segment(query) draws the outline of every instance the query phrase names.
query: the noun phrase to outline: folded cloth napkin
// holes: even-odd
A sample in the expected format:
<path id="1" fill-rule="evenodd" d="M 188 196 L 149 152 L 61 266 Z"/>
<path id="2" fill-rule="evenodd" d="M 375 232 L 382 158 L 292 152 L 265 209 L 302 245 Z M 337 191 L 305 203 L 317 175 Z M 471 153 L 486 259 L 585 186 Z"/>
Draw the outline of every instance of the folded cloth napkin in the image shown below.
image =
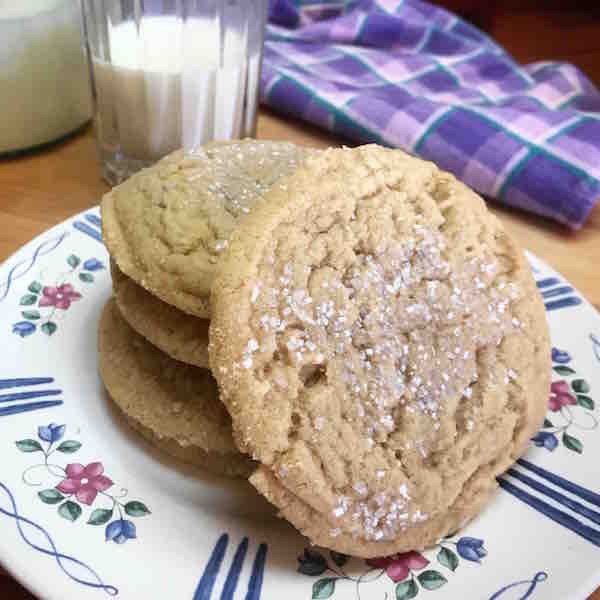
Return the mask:
<path id="1" fill-rule="evenodd" d="M 261 85 L 262 101 L 274 108 L 360 142 L 372 141 L 402 149 L 433 161 L 485 195 L 579 229 L 600 196 L 600 93 L 581 71 L 566 63 L 542 62 L 522 66 L 481 31 L 446 10 L 418 0 L 271 0 Z"/>

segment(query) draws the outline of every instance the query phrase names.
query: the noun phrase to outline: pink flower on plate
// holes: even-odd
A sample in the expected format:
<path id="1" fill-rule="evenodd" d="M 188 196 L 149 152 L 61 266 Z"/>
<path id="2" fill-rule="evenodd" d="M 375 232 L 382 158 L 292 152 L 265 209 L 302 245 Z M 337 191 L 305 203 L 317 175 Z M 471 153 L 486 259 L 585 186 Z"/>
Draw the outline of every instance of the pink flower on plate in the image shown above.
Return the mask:
<path id="1" fill-rule="evenodd" d="M 551 390 L 548 401 L 548 407 L 551 411 L 556 412 L 566 405 L 575 405 L 577 402 L 574 396 L 570 392 L 570 386 L 566 381 L 561 380 L 559 381 L 552 382 L 551 386 Z"/>
<path id="2" fill-rule="evenodd" d="M 42 291 L 42 296 L 39 302 L 39 306 L 42 307 L 53 306 L 59 309 L 66 310 L 70 307 L 72 301 L 78 300 L 82 297 L 81 294 L 76 291 L 71 284 L 62 284 L 56 287 L 50 286 L 45 286 Z"/>
<path id="3" fill-rule="evenodd" d="M 76 463 L 68 464 L 66 468 L 66 477 L 61 483 L 56 486 L 56 489 L 65 494 L 75 494 L 76 498 L 83 504 L 90 505 L 94 502 L 98 492 L 107 490 L 113 485 L 113 481 L 109 478 L 103 475 L 104 469 L 102 463 L 98 462 L 88 464 L 85 468 L 82 464 Z"/>
<path id="4" fill-rule="evenodd" d="M 397 583 L 403 581 L 409 574 L 411 570 L 420 570 L 429 564 L 428 560 L 416 551 L 409 551 L 411 552 L 393 555 L 389 557 L 385 557 L 365 560 L 369 566 L 380 569 L 384 569 L 391 580 Z"/>

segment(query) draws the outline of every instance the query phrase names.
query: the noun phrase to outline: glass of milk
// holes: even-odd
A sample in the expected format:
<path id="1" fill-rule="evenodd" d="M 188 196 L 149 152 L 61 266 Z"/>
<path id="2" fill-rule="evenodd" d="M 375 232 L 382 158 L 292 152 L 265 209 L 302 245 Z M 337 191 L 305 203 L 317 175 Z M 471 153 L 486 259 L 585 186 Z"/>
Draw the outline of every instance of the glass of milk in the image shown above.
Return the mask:
<path id="1" fill-rule="evenodd" d="M 267 0 L 82 0 L 85 31 L 92 74 L 96 130 L 103 175 L 113 186 L 138 170 L 153 163 L 169 152 L 181 147 L 189 151 L 210 140 L 223 140 L 254 136 Z"/>
<path id="2" fill-rule="evenodd" d="M 88 70 L 81 40 L 81 20 L 79 6 L 74 0 L 0 0 L 0 156 L 42 145 L 62 137 L 82 126 L 91 117 L 91 109 Z"/>

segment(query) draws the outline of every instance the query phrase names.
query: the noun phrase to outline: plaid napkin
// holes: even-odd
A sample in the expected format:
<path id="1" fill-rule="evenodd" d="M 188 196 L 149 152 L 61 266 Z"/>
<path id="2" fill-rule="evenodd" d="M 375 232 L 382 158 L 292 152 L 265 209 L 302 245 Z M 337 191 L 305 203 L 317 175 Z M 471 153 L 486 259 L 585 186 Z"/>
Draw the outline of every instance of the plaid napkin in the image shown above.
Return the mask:
<path id="1" fill-rule="evenodd" d="M 349 1 L 271 0 L 261 86 L 262 100 L 280 111 L 304 119 L 361 143 L 371 141 L 403 149 L 433 161 L 485 195 L 579 229 L 600 196 L 600 93 L 581 71 L 566 63 L 543 62 L 522 66 L 483 33 L 451 13 L 420 0 L 359 0 Z"/>

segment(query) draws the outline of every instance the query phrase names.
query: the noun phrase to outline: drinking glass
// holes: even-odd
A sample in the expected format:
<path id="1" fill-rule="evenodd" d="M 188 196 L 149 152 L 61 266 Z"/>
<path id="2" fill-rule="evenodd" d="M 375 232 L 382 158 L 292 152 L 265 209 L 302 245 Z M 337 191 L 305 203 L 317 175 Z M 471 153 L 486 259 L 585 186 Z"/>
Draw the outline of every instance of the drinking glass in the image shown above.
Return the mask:
<path id="1" fill-rule="evenodd" d="M 179 147 L 190 151 L 211 139 L 224 140 L 253 136 L 255 132 L 267 0 L 81 0 L 84 14 L 84 31 L 87 45 L 95 104 L 95 125 L 103 176 L 113 185 Z"/>

